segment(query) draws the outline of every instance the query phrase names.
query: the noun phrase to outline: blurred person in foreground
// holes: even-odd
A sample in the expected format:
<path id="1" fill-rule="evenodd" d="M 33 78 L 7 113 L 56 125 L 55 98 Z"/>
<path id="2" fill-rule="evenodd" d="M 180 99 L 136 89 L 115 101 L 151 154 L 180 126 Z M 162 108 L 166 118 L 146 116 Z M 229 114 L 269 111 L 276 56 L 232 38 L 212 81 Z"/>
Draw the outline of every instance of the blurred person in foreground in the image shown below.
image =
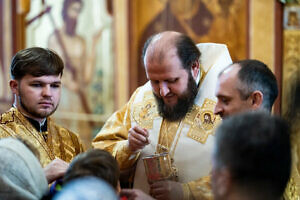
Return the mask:
<path id="1" fill-rule="evenodd" d="M 74 179 L 80 178 L 86 176 L 95 176 L 104 180 L 108 182 L 116 191 L 118 194 L 120 191 L 120 187 L 119 180 L 120 172 L 119 167 L 117 162 L 112 155 L 108 152 L 104 150 L 98 149 L 92 149 L 79 155 L 74 158 L 64 176 L 63 180 L 63 184 L 67 183 Z"/>
<path id="2" fill-rule="evenodd" d="M 76 179 L 72 180 L 66 184 L 63 188 L 58 194 L 54 196 L 53 200 L 119 200 L 119 198 L 116 193 L 116 190 L 109 184 L 105 181 L 97 177 L 91 176 L 85 176 L 87 177 L 83 177 Z"/>
<path id="3" fill-rule="evenodd" d="M 278 95 L 278 88 L 275 76 L 272 72 L 267 65 L 260 61 L 256 60 L 252 60 L 243 60 L 236 62 L 232 64 L 227 67 L 219 74 L 217 83 L 216 92 L 215 92 L 218 99 L 214 112 L 217 115 L 219 115 L 223 118 L 239 113 L 251 110 L 263 110 L 267 112 L 271 112 L 273 104 Z"/>
<path id="4" fill-rule="evenodd" d="M 47 197 L 49 199 L 62 189 L 63 189 L 65 185 L 69 183 L 70 181 L 88 176 L 91 176 L 99 178 L 107 182 L 111 187 L 115 189 L 117 195 L 120 191 L 120 186 L 119 182 L 120 172 L 119 167 L 117 162 L 110 153 L 104 150 L 96 149 L 92 149 L 80 154 L 75 157 L 70 164 L 62 180 L 56 181 L 51 187 Z"/>
<path id="5" fill-rule="evenodd" d="M 24 143 L 18 139 L 12 138 L 5 138 L 0 140 L 0 199 L 11 199 L 18 200 L 16 199 L 29 200 L 39 200 L 47 191 L 48 185 L 43 169 L 40 164 L 38 159 L 34 153 L 36 153 L 33 147 L 28 143 Z"/>
<path id="6" fill-rule="evenodd" d="M 215 200 L 232 200 L 236 199 L 243 200 L 245 199 L 250 200 L 277 200 L 281 199 L 290 176 L 291 160 L 291 150 L 289 128 L 286 122 L 282 119 L 276 116 L 272 116 L 265 112 L 249 112 L 226 118 L 218 128 L 216 132 L 216 142 L 213 157 L 212 184 L 214 196 Z"/>

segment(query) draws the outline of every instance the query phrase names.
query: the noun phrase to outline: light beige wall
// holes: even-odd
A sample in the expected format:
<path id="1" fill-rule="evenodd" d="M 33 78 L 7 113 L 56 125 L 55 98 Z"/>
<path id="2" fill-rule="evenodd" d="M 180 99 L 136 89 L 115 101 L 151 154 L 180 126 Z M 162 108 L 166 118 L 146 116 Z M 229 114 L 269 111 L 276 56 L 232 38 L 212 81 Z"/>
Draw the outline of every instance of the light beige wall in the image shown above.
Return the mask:
<path id="1" fill-rule="evenodd" d="M 12 57 L 12 32 L 11 13 L 11 7 L 12 5 L 10 0 L 5 0 L 3 1 L 4 7 L 3 5 L 4 15 L 4 21 L 3 19 L 4 24 L 4 28 L 3 31 L 5 32 L 0 34 L 2 35 L 3 33 L 3 39 L 4 45 L 3 45 L 5 48 L 3 52 L 4 52 L 4 64 L 5 66 L 9 66 L 10 64 L 10 60 Z"/>
<path id="2" fill-rule="evenodd" d="M 250 25 L 249 23 L 250 31 L 250 39 L 249 43 L 250 51 L 250 59 L 257 59 L 262 61 L 266 63 L 270 68 L 270 69 L 274 71 L 274 66 L 275 44 L 275 6 L 276 0 L 250 0 Z"/>
<path id="3" fill-rule="evenodd" d="M 115 48 L 114 46 L 115 52 L 115 83 L 116 93 L 115 97 L 116 101 L 116 109 L 121 107 L 128 101 L 129 97 L 129 69 L 128 62 L 129 56 L 128 49 L 129 51 L 128 42 L 128 32 L 129 34 L 128 25 L 128 0 L 113 0 L 114 23 L 114 32 Z"/>
<path id="4" fill-rule="evenodd" d="M 0 60 L 0 100 L 1 98 L 0 107 L 0 113 L 1 113 L 7 110 L 11 106 L 12 98 L 12 94 L 10 90 L 9 84 L 10 74 L 9 76 L 10 65 L 11 59 L 13 55 L 12 54 L 13 41 L 12 34 L 12 17 L 11 19 L 12 11 L 12 5 L 10 0 L 5 0 L 1 2 L 3 10 L 2 15 L 3 19 L 1 19 L 3 24 L 2 30 L 3 30 L 0 34 L 0 36 L 3 42 L 2 46 L 0 46 L 3 52 L 3 60 Z M 1 68 L 3 67 L 4 69 Z"/>

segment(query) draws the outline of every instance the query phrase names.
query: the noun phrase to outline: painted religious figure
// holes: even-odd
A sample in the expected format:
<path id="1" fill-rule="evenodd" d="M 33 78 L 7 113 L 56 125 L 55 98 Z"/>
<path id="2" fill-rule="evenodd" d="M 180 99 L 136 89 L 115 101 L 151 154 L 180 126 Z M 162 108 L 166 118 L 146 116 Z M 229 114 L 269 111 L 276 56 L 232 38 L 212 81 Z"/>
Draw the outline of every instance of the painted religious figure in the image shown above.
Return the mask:
<path id="1" fill-rule="evenodd" d="M 92 0 L 88 1 L 78 0 L 64 0 L 48 1 L 44 2 L 35 0 L 36 4 L 33 2 L 31 14 L 28 18 L 37 19 L 29 25 L 27 29 L 28 41 L 27 46 L 43 46 L 54 50 L 61 56 L 65 64 L 65 68 L 62 81 L 63 85 L 61 103 L 55 115 L 56 119 L 72 130 L 79 132 L 86 144 L 89 144 L 93 136 L 93 132 L 97 132 L 105 120 L 113 111 L 114 106 L 113 95 L 113 64 L 112 41 L 112 18 L 107 9 L 107 0 Z"/>
<path id="2" fill-rule="evenodd" d="M 285 6 L 284 11 L 284 29 L 292 29 L 290 30 L 296 29 L 300 30 L 300 5 L 298 5 L 294 4 L 296 5 Z"/>
<path id="3" fill-rule="evenodd" d="M 205 42 L 223 43 L 227 45 L 234 61 L 242 59 L 246 57 L 246 53 L 247 29 L 246 25 L 247 19 L 247 1 L 233 0 L 160 0 L 152 0 L 150 5 L 148 0 L 136 0 L 131 4 L 135 4 L 136 10 L 143 10 L 143 12 L 137 12 L 140 16 L 137 22 L 138 30 L 137 37 L 138 42 L 137 53 L 136 58 L 140 57 L 141 51 L 145 40 L 150 36 L 155 33 L 167 30 L 172 30 L 184 33 L 190 36 L 196 43 Z M 139 71 L 140 83 L 145 82 L 146 78 L 142 66 L 138 67 Z M 150 6 L 151 6 L 151 14 L 146 11 L 146 5 Z M 140 59 L 137 63 L 141 65 Z"/>

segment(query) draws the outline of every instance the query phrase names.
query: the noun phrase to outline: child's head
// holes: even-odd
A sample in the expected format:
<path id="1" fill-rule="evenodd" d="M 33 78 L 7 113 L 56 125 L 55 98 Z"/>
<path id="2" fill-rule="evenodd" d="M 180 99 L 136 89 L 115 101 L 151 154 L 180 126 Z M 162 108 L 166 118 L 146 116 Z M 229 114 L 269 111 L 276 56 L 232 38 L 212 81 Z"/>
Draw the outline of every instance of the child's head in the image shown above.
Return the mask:
<path id="1" fill-rule="evenodd" d="M 119 180 L 120 172 L 119 167 L 117 161 L 113 158 L 111 154 L 103 150 L 97 149 L 92 149 L 75 157 L 64 176 L 63 183 L 65 184 L 71 180 L 82 177 L 87 176 L 95 176 L 100 178 L 106 181 L 110 184 L 117 190 L 119 189 Z"/>

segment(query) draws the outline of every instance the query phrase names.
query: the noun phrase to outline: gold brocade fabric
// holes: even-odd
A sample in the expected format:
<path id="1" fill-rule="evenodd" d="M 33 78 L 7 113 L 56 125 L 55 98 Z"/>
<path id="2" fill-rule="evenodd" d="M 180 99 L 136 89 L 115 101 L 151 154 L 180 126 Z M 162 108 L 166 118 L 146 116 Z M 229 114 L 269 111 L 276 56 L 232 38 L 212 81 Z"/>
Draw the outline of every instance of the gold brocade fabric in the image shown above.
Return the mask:
<path id="1" fill-rule="evenodd" d="M 213 196 L 211 191 L 212 187 L 211 186 L 211 176 L 205 176 L 207 177 L 203 177 L 200 179 L 199 180 L 188 183 L 190 190 L 193 194 L 192 196 L 197 198 L 195 199 L 204 199 L 208 200 L 209 199 L 213 199 Z M 190 198 L 185 198 L 188 199 L 192 199 Z"/>
<path id="2" fill-rule="evenodd" d="M 292 148 L 291 153 L 292 151 L 292 162 L 291 173 L 291 177 L 287 185 L 284 195 L 284 199 L 287 200 L 300 200 L 300 125 L 298 124 L 297 124 L 292 127 L 291 142 Z"/>
<path id="3" fill-rule="evenodd" d="M 121 169 L 127 169 L 133 166 L 137 159 L 138 159 L 139 153 L 130 152 L 128 145 L 128 132 L 131 127 L 131 117 L 137 125 L 143 128 L 152 129 L 154 119 L 159 117 L 152 91 L 145 92 L 143 99 L 140 103 L 132 104 L 140 88 L 132 95 L 132 96 L 129 102 L 122 108 L 111 116 L 101 130 L 94 139 L 92 144 L 94 148 L 100 148 L 111 152 L 118 162 Z M 194 105 L 192 109 L 181 122 L 169 122 L 165 120 L 162 121 L 158 138 L 158 143 L 156 147 L 156 153 L 169 152 L 172 158 L 174 151 L 169 149 L 172 145 L 174 150 L 175 150 L 179 138 L 175 136 L 178 131 L 181 135 L 181 124 L 187 124 L 191 127 L 188 132 L 187 136 L 200 143 L 204 144 L 206 141 L 209 135 L 213 134 L 213 130 L 218 122 L 221 119 L 213 114 L 213 109 L 215 105 L 215 102 L 209 99 L 205 99 L 202 106 Z M 197 180 L 182 184 L 184 192 L 185 199 L 212 199 L 212 194 L 211 190 L 210 177 L 205 177 Z"/>
<path id="4" fill-rule="evenodd" d="M 174 167 L 178 170 L 178 179 L 182 186 L 184 195 L 184 199 L 212 199 L 212 195 L 210 183 L 209 175 L 211 168 L 211 164 L 210 155 L 213 148 L 214 140 L 213 132 L 220 118 L 213 114 L 215 103 L 213 100 L 216 99 L 214 92 L 217 80 L 217 76 L 223 68 L 232 63 L 227 47 L 223 44 L 205 43 L 201 43 L 196 46 L 201 52 L 201 73 L 199 91 L 192 108 L 180 122 L 169 122 L 161 117 L 158 112 L 157 107 L 150 82 L 149 82 L 137 89 L 131 97 L 128 103 L 110 117 L 101 130 L 94 139 L 92 144 L 94 148 L 104 149 L 110 152 L 117 160 L 122 171 L 123 170 L 130 169 L 136 164 L 134 180 L 134 187 L 140 189 L 145 192 L 149 192 L 149 186 L 143 164 L 143 160 L 138 157 L 150 156 L 156 153 L 167 151 L 173 160 Z M 148 130 L 150 143 L 144 147 L 141 151 L 131 152 L 128 145 L 128 132 L 133 126 L 138 126 Z"/>
<path id="5" fill-rule="evenodd" d="M 179 126 L 179 123 L 177 122 L 168 122 L 167 120 L 163 120 L 159 136 L 158 144 L 156 149 L 156 153 L 161 154 L 159 153 L 169 152 L 171 153 L 171 158 L 173 157 L 172 152 L 170 152 L 170 149 L 175 137 L 175 135 Z"/>
<path id="6" fill-rule="evenodd" d="M 118 162 L 121 170 L 128 169 L 132 167 L 138 158 L 139 153 L 135 154 L 129 150 L 128 145 L 128 131 L 131 127 L 130 112 L 130 106 L 136 95 L 139 90 L 139 87 L 132 96 L 128 103 L 122 107 L 119 111 L 115 112 L 106 122 L 101 130 L 93 140 L 92 145 L 95 148 L 104 149 L 112 154 Z"/>
<path id="7" fill-rule="evenodd" d="M 291 105 L 293 98 L 291 97 L 297 96 L 295 89 L 295 83 L 300 80 L 299 65 L 300 61 L 299 57 L 300 53 L 300 29 L 285 29 L 283 33 L 284 47 L 283 53 L 282 82 L 282 109 L 281 111 L 282 115 L 288 117 L 289 112 L 294 112 L 295 108 Z M 300 200 L 300 117 L 299 112 L 295 119 L 291 120 L 292 128 L 291 140 L 292 150 L 292 158 L 291 177 L 285 191 L 284 196 L 285 200 Z M 299 101 L 298 104 L 299 107 Z"/>
<path id="8" fill-rule="evenodd" d="M 11 137 L 19 137 L 23 138 L 31 143 L 39 152 L 41 165 L 44 167 L 57 157 L 69 163 L 75 156 L 83 151 L 83 147 L 80 141 L 78 136 L 74 133 L 55 124 L 51 119 L 52 118 L 47 118 L 47 131 L 41 133 L 36 130 L 31 124 L 17 109 L 12 107 L 10 110 L 0 115 L 0 138 Z M 46 136 L 46 142 L 44 137 Z"/>

